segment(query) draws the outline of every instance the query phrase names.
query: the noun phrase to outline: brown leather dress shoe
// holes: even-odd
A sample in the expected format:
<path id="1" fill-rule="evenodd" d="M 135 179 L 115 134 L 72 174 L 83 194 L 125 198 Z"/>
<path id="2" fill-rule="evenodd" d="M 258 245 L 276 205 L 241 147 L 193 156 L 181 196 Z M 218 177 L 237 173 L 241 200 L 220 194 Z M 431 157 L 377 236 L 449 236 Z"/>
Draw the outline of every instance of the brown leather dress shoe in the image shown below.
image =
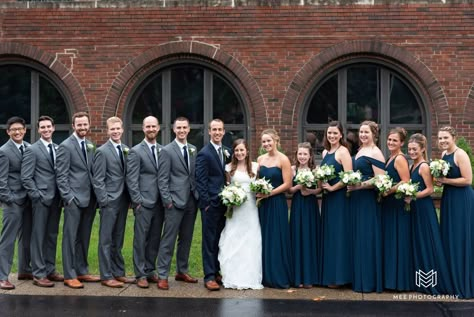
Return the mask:
<path id="1" fill-rule="evenodd" d="M 205 287 L 210 291 L 219 291 L 220 289 L 220 288 L 219 284 L 215 281 L 214 280 L 210 280 L 210 281 L 205 282 Z"/>
<path id="2" fill-rule="evenodd" d="M 19 273 L 17 277 L 18 280 L 33 280 L 33 275 L 30 273 Z"/>
<path id="3" fill-rule="evenodd" d="M 0 280 L 0 289 L 5 290 L 11 290 L 15 289 L 15 286 L 7 280 Z"/>
<path id="4" fill-rule="evenodd" d="M 183 281 L 187 283 L 198 283 L 198 281 L 197 279 L 190 276 L 189 274 L 185 273 L 177 273 L 175 276 L 175 280 L 178 281 Z"/>
<path id="5" fill-rule="evenodd" d="M 51 281 L 56 282 L 63 282 L 64 280 L 64 276 L 62 275 L 58 272 L 53 272 L 55 273 L 52 273 L 48 275 L 47 274 L 47 278 Z"/>
<path id="6" fill-rule="evenodd" d="M 164 290 L 168 290 L 169 288 L 168 280 L 166 279 L 159 279 L 158 283 L 157 284 L 158 289 Z"/>
<path id="7" fill-rule="evenodd" d="M 137 286 L 140 288 L 149 288 L 149 286 L 148 282 L 146 278 L 141 278 L 137 280 Z"/>
<path id="8" fill-rule="evenodd" d="M 136 279 L 135 278 L 131 278 L 124 276 L 120 276 L 122 277 L 115 277 L 115 281 L 116 280 L 123 283 L 128 284 L 136 282 Z"/>
<path id="9" fill-rule="evenodd" d="M 80 289 L 84 287 L 84 285 L 77 279 L 65 279 L 64 281 L 64 285 L 74 289 Z"/>
<path id="10" fill-rule="evenodd" d="M 100 277 L 98 276 L 91 275 L 89 274 L 85 274 L 87 275 L 83 275 L 77 276 L 77 279 L 82 282 L 97 282 L 101 281 Z"/>
<path id="11" fill-rule="evenodd" d="M 55 284 L 48 279 L 49 278 L 44 277 L 40 278 L 34 277 L 33 282 L 34 285 L 41 287 L 53 287 L 54 285 Z"/>
<path id="12" fill-rule="evenodd" d="M 109 280 L 105 280 L 101 281 L 101 284 L 108 287 L 113 288 L 122 288 L 124 285 L 124 283 L 116 280 L 115 279 L 111 279 Z"/>
<path id="13" fill-rule="evenodd" d="M 148 282 L 158 283 L 159 279 L 158 276 L 154 275 L 150 276 L 148 276 L 147 279 Z"/>

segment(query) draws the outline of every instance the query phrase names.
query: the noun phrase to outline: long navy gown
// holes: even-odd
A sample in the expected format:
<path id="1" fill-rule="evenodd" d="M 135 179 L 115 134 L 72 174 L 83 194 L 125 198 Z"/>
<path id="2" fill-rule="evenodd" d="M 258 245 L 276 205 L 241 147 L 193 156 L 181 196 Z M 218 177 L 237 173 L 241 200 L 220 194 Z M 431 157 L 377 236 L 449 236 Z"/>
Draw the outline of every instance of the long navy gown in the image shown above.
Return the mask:
<path id="1" fill-rule="evenodd" d="M 462 187 L 448 185 L 444 185 L 443 193 L 441 203 L 441 215 L 440 219 L 441 231 L 441 236 L 448 263 L 452 276 L 455 293 L 462 298 L 474 298 L 474 205 L 473 201 L 474 197 L 473 188 L 469 185 Z M 457 178 L 462 176 L 459 168 L 454 161 L 454 151 L 453 153 L 444 155 L 443 160 L 447 161 L 450 165 L 450 169 L 446 178 Z"/>
<path id="2" fill-rule="evenodd" d="M 416 281 L 415 289 L 420 292 L 436 295 L 443 294 L 452 294 L 453 289 L 449 270 L 441 240 L 440 230 L 434 205 L 431 195 L 411 202 L 410 214 L 412 218 L 412 230 L 414 258 L 414 269 L 412 275 L 412 279 Z M 419 191 L 425 190 L 426 186 L 423 179 L 419 173 L 419 167 L 427 162 L 420 164 L 411 170 L 411 178 L 413 183 L 419 183 Z M 434 278 L 428 277 L 436 272 L 436 284 L 438 285 L 433 286 Z"/>
<path id="3" fill-rule="evenodd" d="M 352 239 L 351 230 L 351 220 L 349 210 L 349 200 L 346 195 L 346 186 L 336 191 L 324 193 L 322 197 L 321 213 L 322 231 L 321 264 L 321 285 L 342 285 L 352 283 L 352 269 L 353 267 L 351 253 L 351 243 Z M 343 166 L 335 159 L 335 152 L 333 153 L 327 153 L 320 165 L 326 164 L 334 166 L 337 175 L 343 170 Z M 338 183 L 341 179 L 337 176 L 328 182 L 331 185 Z"/>
<path id="4" fill-rule="evenodd" d="M 290 226 L 291 244 L 294 273 L 293 280 L 295 286 L 301 285 L 308 286 L 320 284 L 320 273 L 319 275 L 320 262 L 321 222 L 320 217 L 319 206 L 315 195 L 303 196 L 299 190 L 293 194 L 290 217 Z"/>
<path id="5" fill-rule="evenodd" d="M 413 258 L 411 218 L 410 213 L 404 210 L 404 199 L 395 199 L 395 193 L 383 198 L 382 205 L 382 222 L 383 244 L 383 260 L 384 288 L 401 291 L 408 291 L 414 289 L 413 266 Z M 399 183 L 401 179 L 395 167 L 396 156 L 386 165 L 386 172 L 393 180 L 393 184 Z"/>
<path id="6" fill-rule="evenodd" d="M 261 227 L 262 239 L 262 255 L 263 285 L 268 287 L 277 288 L 288 288 L 293 284 L 292 281 L 293 272 L 292 267 L 290 237 L 290 233 L 288 217 L 288 209 L 285 194 L 281 193 L 262 200 L 259 209 L 259 218 Z M 281 169 L 277 167 L 272 167 L 260 166 L 259 177 L 269 179 L 274 188 L 280 186 L 283 182 L 283 178 Z"/>
<path id="7" fill-rule="evenodd" d="M 377 203 L 377 195 L 375 189 L 362 189 L 351 192 L 352 239 L 353 267 L 353 280 L 352 289 L 357 292 L 383 292 L 382 260 L 382 246 L 381 215 L 380 204 Z M 374 176 L 372 165 L 384 169 L 384 162 L 365 156 L 360 156 L 353 164 L 355 170 L 359 170 L 362 174 L 362 180 L 368 180 Z"/>

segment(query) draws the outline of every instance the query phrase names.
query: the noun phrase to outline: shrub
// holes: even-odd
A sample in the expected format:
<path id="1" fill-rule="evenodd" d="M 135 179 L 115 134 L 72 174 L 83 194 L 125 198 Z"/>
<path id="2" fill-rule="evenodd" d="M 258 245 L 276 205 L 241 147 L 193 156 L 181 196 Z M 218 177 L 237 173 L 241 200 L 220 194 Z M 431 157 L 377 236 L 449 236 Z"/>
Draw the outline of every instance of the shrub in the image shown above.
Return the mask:
<path id="1" fill-rule="evenodd" d="M 468 141 L 463 137 L 459 137 L 458 139 L 457 137 L 456 144 L 457 146 L 465 151 L 469 157 L 471 165 L 471 168 L 474 169 L 474 160 L 473 151 Z M 472 185 L 474 188 L 474 177 L 473 179 Z"/>

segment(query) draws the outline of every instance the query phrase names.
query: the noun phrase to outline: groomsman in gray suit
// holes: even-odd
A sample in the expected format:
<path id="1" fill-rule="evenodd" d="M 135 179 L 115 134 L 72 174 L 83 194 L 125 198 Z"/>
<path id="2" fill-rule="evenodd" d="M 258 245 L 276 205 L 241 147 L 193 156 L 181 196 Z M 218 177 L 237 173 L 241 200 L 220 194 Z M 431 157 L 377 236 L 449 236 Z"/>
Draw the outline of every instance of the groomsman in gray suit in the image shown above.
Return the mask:
<path id="1" fill-rule="evenodd" d="M 197 211 L 196 202 L 199 196 L 196 189 L 194 168 L 197 151 L 195 146 L 187 142 L 187 137 L 190 131 L 189 119 L 183 117 L 179 117 L 174 121 L 173 130 L 176 136 L 175 140 L 163 148 L 160 155 L 159 177 L 158 182 L 165 211 L 164 228 L 158 256 L 158 272 L 159 276 L 158 289 L 169 290 L 168 279 L 172 258 L 177 237 L 179 236 L 177 250 L 177 273 L 174 280 L 190 283 L 195 283 L 199 281 L 188 274 L 188 262 Z"/>
<path id="2" fill-rule="evenodd" d="M 18 280 L 32 279 L 30 261 L 31 213 L 31 203 L 27 196 L 27 192 L 23 187 L 21 183 L 21 161 L 26 147 L 31 145 L 23 140 L 26 130 L 26 125 L 25 120 L 19 117 L 12 117 L 7 122 L 7 134 L 11 137 L 0 149 L 0 200 L 3 205 L 3 226 L 0 238 L 0 289 L 10 290 L 16 287 L 9 282 L 8 278 L 12 265 L 16 238 L 19 236 L 18 249 Z"/>
<path id="3" fill-rule="evenodd" d="M 96 200 L 92 186 L 92 164 L 95 147 L 92 142 L 86 139 L 90 126 L 90 118 L 86 112 L 78 112 L 73 115 L 72 120 L 73 134 L 59 145 L 57 153 L 56 167 L 57 171 L 57 183 L 64 205 L 64 217 L 62 251 L 62 255 L 64 274 L 64 284 L 72 289 L 83 288 L 82 282 L 100 282 L 100 277 L 90 275 L 88 269 L 88 252 L 92 227 L 96 211 Z"/>
<path id="4" fill-rule="evenodd" d="M 117 117 L 112 117 L 107 120 L 107 133 L 110 139 L 95 151 L 93 170 L 93 186 L 100 209 L 99 250 L 99 262 L 102 285 L 114 288 L 119 288 L 123 287 L 124 283 L 130 283 L 135 280 L 125 277 L 125 265 L 122 252 L 127 214 L 130 203 L 129 195 L 125 184 L 126 166 L 125 156 L 128 154 L 129 148 L 120 141 L 123 133 L 123 124 L 121 119 Z"/>
<path id="5" fill-rule="evenodd" d="M 143 141 L 131 149 L 127 159 L 127 170 L 126 181 L 132 202 L 135 217 L 134 228 L 133 255 L 134 269 L 137 280 L 137 286 L 141 288 L 149 288 L 148 282 L 158 282 L 158 278 L 156 274 L 156 261 L 158 254 L 163 223 L 164 213 L 160 197 L 158 186 L 158 167 L 160 163 L 160 153 L 163 147 L 155 141 L 157 137 L 160 129 L 159 123 L 157 117 L 149 116 L 144 119 L 142 127 L 145 137 Z"/>
<path id="6" fill-rule="evenodd" d="M 55 160 L 55 153 L 58 146 L 52 142 L 52 137 L 55 130 L 54 122 L 52 118 L 48 116 L 41 116 L 38 120 L 37 125 L 40 139 L 32 145 L 27 148 L 22 159 L 21 175 L 22 183 L 32 201 L 33 217 L 31 248 L 31 260 L 33 272 L 33 284 L 42 287 L 54 287 L 53 281 L 64 281 L 63 276 L 58 273 L 55 267 L 57 242 L 61 208 L 60 203 L 60 196 L 56 183 Z"/>

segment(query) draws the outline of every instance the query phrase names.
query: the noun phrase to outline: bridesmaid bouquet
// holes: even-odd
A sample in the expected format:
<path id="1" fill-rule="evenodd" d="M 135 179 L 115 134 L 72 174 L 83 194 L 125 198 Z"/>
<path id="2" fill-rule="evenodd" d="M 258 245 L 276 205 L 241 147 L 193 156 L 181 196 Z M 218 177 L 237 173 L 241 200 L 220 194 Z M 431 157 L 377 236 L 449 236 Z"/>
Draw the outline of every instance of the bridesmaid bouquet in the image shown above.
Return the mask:
<path id="1" fill-rule="evenodd" d="M 347 186 L 348 185 L 355 185 L 361 182 L 362 178 L 362 175 L 360 171 L 355 171 L 349 170 L 351 171 L 340 171 L 339 175 L 341 182 Z M 348 197 L 350 196 L 350 192 L 347 192 L 346 195 Z"/>
<path id="2" fill-rule="evenodd" d="M 432 160 L 429 165 L 431 174 L 436 178 L 444 176 L 447 176 L 450 168 L 450 164 L 447 162 L 441 159 L 435 159 L 437 160 Z"/>
<path id="3" fill-rule="evenodd" d="M 264 178 L 260 178 L 250 183 L 250 189 L 252 192 L 265 194 L 266 195 L 270 194 L 273 189 L 273 187 L 269 180 L 267 180 Z M 259 206 L 260 202 L 263 198 L 258 198 L 256 201 L 257 208 Z"/>
<path id="4" fill-rule="evenodd" d="M 316 183 L 317 180 L 315 176 L 312 171 L 306 169 L 302 170 L 299 170 L 296 175 L 295 178 L 295 182 L 308 188 L 312 187 L 317 184 Z"/>
<path id="5" fill-rule="evenodd" d="M 383 195 L 389 191 L 393 185 L 393 181 L 391 177 L 386 173 L 384 174 L 375 175 L 373 179 L 372 179 L 370 183 L 375 187 L 378 192 L 377 202 L 381 202 Z"/>
<path id="6" fill-rule="evenodd" d="M 416 195 L 418 191 L 418 188 L 419 184 L 417 183 L 412 183 L 412 179 L 408 182 L 402 183 L 398 186 L 396 191 L 395 196 L 398 199 L 409 197 L 413 200 L 416 200 Z M 410 205 L 409 203 L 405 203 L 405 208 L 404 206 L 405 211 L 410 211 Z"/>
<path id="7" fill-rule="evenodd" d="M 334 165 L 329 165 L 325 164 L 321 166 L 319 166 L 313 170 L 313 173 L 316 179 L 324 183 L 336 177 Z"/>
<path id="8" fill-rule="evenodd" d="M 233 206 L 241 206 L 247 199 L 247 195 L 244 189 L 237 183 L 232 183 L 232 184 L 225 186 L 219 195 L 223 204 L 227 206 L 227 210 L 224 217 L 232 218 L 233 210 Z"/>

